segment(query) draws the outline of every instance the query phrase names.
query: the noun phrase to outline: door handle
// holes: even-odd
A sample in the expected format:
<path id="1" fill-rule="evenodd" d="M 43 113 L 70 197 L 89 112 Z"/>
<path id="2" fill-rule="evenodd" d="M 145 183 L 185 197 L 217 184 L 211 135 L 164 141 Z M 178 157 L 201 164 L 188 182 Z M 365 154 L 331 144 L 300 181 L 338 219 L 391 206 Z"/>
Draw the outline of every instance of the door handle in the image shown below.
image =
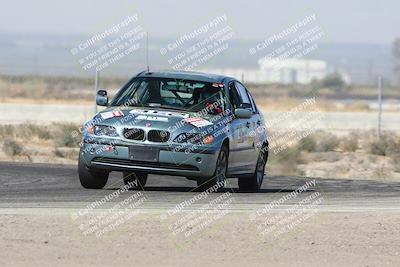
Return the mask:
<path id="1" fill-rule="evenodd" d="M 250 128 L 250 124 L 251 126 L 250 122 L 247 122 L 246 125 L 247 128 Z"/>

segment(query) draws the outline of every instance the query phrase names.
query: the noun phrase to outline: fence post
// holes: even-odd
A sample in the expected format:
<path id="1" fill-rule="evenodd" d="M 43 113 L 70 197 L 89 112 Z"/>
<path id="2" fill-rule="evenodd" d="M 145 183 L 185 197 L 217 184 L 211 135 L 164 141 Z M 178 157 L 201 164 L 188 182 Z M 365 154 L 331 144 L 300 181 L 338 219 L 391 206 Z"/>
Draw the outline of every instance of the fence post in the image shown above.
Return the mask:
<path id="1" fill-rule="evenodd" d="M 94 111 L 96 115 L 97 113 L 97 106 L 96 101 L 97 93 L 99 85 L 99 72 L 100 71 L 96 70 L 95 77 L 95 106 Z"/>
<path id="2" fill-rule="evenodd" d="M 381 125 L 382 107 L 382 76 L 378 76 L 378 121 L 377 134 L 377 138 L 379 142 L 381 138 Z"/>

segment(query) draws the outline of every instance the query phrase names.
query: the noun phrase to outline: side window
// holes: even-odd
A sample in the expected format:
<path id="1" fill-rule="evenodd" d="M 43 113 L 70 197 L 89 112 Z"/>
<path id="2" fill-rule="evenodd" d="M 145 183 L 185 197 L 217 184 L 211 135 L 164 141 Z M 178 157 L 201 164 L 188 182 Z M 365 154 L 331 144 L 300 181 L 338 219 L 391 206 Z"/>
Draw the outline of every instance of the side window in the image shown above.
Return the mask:
<path id="1" fill-rule="evenodd" d="M 241 103 L 247 104 L 251 105 L 251 102 L 247 93 L 247 91 L 245 87 L 241 84 L 239 82 L 235 82 L 235 85 L 239 94 L 241 99 Z"/>
<path id="2" fill-rule="evenodd" d="M 248 97 L 250 98 L 252 106 L 253 113 L 258 113 L 258 109 L 257 108 L 254 100 L 250 93 L 248 91 Z"/>
<path id="3" fill-rule="evenodd" d="M 232 81 L 229 85 L 229 99 L 232 107 L 232 111 L 238 107 L 239 107 L 241 102 L 240 97 L 235 86 L 233 82 Z"/>

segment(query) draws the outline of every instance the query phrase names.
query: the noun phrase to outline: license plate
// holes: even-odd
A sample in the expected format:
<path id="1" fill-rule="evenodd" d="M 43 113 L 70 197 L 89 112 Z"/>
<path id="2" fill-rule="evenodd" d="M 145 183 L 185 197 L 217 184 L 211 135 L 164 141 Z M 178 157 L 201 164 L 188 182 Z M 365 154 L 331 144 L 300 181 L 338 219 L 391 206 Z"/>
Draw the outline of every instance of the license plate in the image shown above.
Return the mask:
<path id="1" fill-rule="evenodd" d="M 128 147 L 129 155 L 129 159 L 132 160 L 143 161 L 158 162 L 159 154 L 159 150 L 158 148 L 144 147 L 134 146 L 130 146 Z"/>

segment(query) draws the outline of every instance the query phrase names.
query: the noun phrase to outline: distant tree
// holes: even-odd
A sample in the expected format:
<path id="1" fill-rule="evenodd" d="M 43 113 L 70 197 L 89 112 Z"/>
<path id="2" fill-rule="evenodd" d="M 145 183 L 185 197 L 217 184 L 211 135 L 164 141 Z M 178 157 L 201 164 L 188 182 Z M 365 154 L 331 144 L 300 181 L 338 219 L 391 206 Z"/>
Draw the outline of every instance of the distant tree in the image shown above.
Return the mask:
<path id="1" fill-rule="evenodd" d="M 324 88 L 329 88 L 338 91 L 342 90 L 345 86 L 345 83 L 340 75 L 335 73 L 336 74 L 330 74 L 323 78 L 320 82 L 321 83 L 320 86 Z"/>

